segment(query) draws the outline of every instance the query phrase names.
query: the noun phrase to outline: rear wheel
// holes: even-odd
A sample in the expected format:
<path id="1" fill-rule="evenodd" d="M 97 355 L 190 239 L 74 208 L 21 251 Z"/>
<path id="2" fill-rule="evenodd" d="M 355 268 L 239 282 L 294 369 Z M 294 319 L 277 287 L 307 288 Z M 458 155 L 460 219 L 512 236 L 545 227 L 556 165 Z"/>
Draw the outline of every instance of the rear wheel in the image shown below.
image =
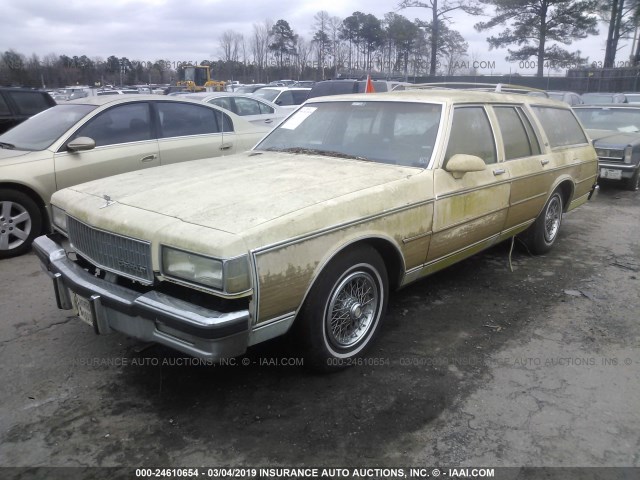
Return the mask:
<path id="1" fill-rule="evenodd" d="M 385 264 L 377 251 L 369 246 L 363 245 L 341 253 L 326 266 L 314 284 L 301 311 L 298 327 L 298 336 L 303 348 L 305 364 L 315 370 L 328 372 L 341 369 L 353 364 L 353 359 L 362 353 L 372 342 L 378 331 L 386 308 L 388 292 L 388 282 Z"/>
<path id="2" fill-rule="evenodd" d="M 0 189 L 0 258 L 6 258 L 20 255 L 28 251 L 34 239 L 42 230 L 42 217 L 39 209 L 35 202 L 27 195 L 19 191 L 7 189 Z"/>
<path id="3" fill-rule="evenodd" d="M 557 189 L 548 200 L 539 216 L 531 226 L 522 234 L 522 239 L 530 251 L 535 254 L 544 254 L 551 250 L 558 236 L 562 221 L 563 207 L 563 197 Z"/>

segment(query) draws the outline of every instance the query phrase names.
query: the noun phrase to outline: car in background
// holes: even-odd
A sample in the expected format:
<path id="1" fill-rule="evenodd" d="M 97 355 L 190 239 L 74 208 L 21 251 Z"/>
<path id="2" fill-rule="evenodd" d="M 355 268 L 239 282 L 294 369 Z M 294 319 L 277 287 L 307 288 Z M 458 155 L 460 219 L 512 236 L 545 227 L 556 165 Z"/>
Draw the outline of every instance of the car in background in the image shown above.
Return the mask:
<path id="1" fill-rule="evenodd" d="M 146 342 L 154 342 L 211 362 L 244 354 L 248 347 L 287 334 L 304 357 L 304 366 L 326 371 L 354 365 L 380 332 L 391 292 L 518 235 L 534 255 L 548 252 L 560 237 L 563 214 L 587 202 L 595 190 L 597 155 L 568 104 L 527 95 L 442 90 L 343 95 L 311 99 L 275 128 L 253 150 L 231 157 L 210 159 L 130 173 L 57 191 L 52 198 L 56 233 L 35 239 L 34 249 L 51 280 L 59 309 L 71 310 L 99 334 L 115 331 Z"/>
<path id="2" fill-rule="evenodd" d="M 104 90 L 100 90 L 96 92 L 97 97 L 98 96 L 110 95 L 133 94 L 140 94 L 141 92 L 137 89 L 106 89 Z"/>
<path id="3" fill-rule="evenodd" d="M 304 81 L 298 81 L 288 86 L 293 87 L 307 87 L 311 88 L 317 82 L 315 81 L 308 80 Z"/>
<path id="4" fill-rule="evenodd" d="M 203 101 L 203 102 L 215 105 L 230 111 L 242 117 L 253 124 L 272 128 L 289 115 L 291 111 L 281 107 L 264 99 L 248 94 L 243 95 L 233 92 L 201 92 L 197 93 L 181 94 L 180 97 L 185 98 Z"/>
<path id="5" fill-rule="evenodd" d="M 36 114 L 51 107 L 57 104 L 50 95 L 44 91 L 25 88 L 0 87 L 0 134 L 5 132 Z"/>
<path id="6" fill-rule="evenodd" d="M 572 106 L 575 105 L 579 105 L 584 103 L 582 97 L 578 94 L 574 92 L 562 91 L 547 91 L 548 98 L 552 98 L 553 99 L 562 101 Z"/>
<path id="7" fill-rule="evenodd" d="M 258 89 L 266 86 L 266 84 L 248 84 L 240 86 L 234 90 L 234 93 L 245 94 L 253 93 L 254 92 Z"/>
<path id="8" fill-rule="evenodd" d="M 277 105 L 286 109 L 293 110 L 306 101 L 312 88 L 302 87 L 298 88 L 284 87 L 264 87 L 252 92 L 254 96 L 267 100 Z"/>
<path id="9" fill-rule="evenodd" d="M 172 86 L 165 87 L 163 93 L 165 95 L 169 95 L 173 93 L 188 92 L 188 90 L 186 86 L 176 86 L 172 85 Z"/>
<path id="10" fill-rule="evenodd" d="M 26 251 L 35 237 L 48 229 L 48 208 L 50 197 L 56 190 L 87 181 L 134 170 L 204 158 L 222 156 L 247 150 L 256 144 L 269 129 L 254 125 L 234 114 L 212 105 L 192 100 L 138 95 L 94 96 L 57 105 L 34 116 L 0 136 L 0 258 L 18 255 Z"/>
<path id="11" fill-rule="evenodd" d="M 623 182 L 628 190 L 636 191 L 640 189 L 640 105 L 626 104 L 618 105 L 589 105 L 577 106 L 572 109 L 587 130 L 588 135 L 593 139 L 593 143 L 599 158 L 599 178 Z"/>
<path id="12" fill-rule="evenodd" d="M 309 94 L 309 98 L 334 95 L 361 93 L 365 92 L 367 80 L 343 79 L 337 79 L 335 80 L 328 80 L 317 82 L 312 86 Z M 404 82 L 380 80 L 371 80 L 375 93 L 403 90 L 412 84 Z"/>
<path id="13" fill-rule="evenodd" d="M 581 94 L 582 101 L 583 99 L 583 104 L 594 105 L 594 104 L 627 103 L 626 96 L 621 93 L 609 93 L 592 92 L 588 93 Z"/>
<path id="14" fill-rule="evenodd" d="M 89 87 L 66 87 L 58 89 L 53 93 L 52 97 L 56 102 L 63 101 L 68 101 L 88 97 L 89 95 Z"/>
<path id="15" fill-rule="evenodd" d="M 640 92 L 625 92 L 624 94 L 628 103 L 640 103 Z"/>

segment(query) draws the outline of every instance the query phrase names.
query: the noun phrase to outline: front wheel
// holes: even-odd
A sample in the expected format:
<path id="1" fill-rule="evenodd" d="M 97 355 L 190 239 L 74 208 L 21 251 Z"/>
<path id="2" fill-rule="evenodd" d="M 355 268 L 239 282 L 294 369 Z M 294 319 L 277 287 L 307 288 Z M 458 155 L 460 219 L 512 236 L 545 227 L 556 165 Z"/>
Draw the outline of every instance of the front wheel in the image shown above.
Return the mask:
<path id="1" fill-rule="evenodd" d="M 364 245 L 340 253 L 322 271 L 308 295 L 298 320 L 298 335 L 302 346 L 306 365 L 315 370 L 327 372 L 341 369 L 354 364 L 354 358 L 363 352 L 372 342 L 378 331 L 387 305 L 388 283 L 386 267 L 378 252 L 372 247 Z"/>
<path id="2" fill-rule="evenodd" d="M 563 197 L 557 189 L 548 200 L 539 216 L 531 226 L 523 233 L 522 238 L 528 249 L 534 254 L 544 254 L 551 250 L 558 236 L 562 221 L 563 209 Z"/>
<path id="3" fill-rule="evenodd" d="M 640 167 L 638 167 L 635 171 L 631 178 L 628 179 L 626 185 L 628 190 L 635 191 L 636 191 L 640 190 Z"/>
<path id="4" fill-rule="evenodd" d="M 7 189 L 0 189 L 0 258 L 7 258 L 20 255 L 28 251 L 34 239 L 42 231 L 42 219 L 40 211 L 37 205 L 30 197 L 23 193 L 18 191 Z"/>

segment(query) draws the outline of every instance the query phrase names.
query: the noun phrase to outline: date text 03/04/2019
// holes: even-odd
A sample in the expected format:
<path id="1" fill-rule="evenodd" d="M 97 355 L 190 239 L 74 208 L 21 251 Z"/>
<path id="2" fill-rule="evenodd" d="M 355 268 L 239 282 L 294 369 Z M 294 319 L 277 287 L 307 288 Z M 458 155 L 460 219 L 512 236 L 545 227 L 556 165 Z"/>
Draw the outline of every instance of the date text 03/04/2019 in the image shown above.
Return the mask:
<path id="1" fill-rule="evenodd" d="M 478 477 L 491 478 L 495 476 L 495 471 L 491 468 L 465 468 L 455 469 L 421 468 L 322 468 L 287 468 L 283 467 L 273 468 L 254 468 L 211 467 L 207 468 L 172 468 L 160 469 L 140 468 L 135 471 L 137 478 L 149 478 L 196 477 L 224 479 L 241 478 L 250 478 L 258 476 L 265 479 L 287 479 L 326 478 L 367 478 L 371 479 L 430 478 L 446 477 L 455 478 L 469 478 Z"/>

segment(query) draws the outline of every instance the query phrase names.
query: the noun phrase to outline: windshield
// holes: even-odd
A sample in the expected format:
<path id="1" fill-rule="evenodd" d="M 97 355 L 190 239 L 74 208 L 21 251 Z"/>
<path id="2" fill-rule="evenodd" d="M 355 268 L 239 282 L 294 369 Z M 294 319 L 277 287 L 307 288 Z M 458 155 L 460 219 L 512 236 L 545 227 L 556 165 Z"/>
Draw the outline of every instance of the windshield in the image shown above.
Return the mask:
<path id="1" fill-rule="evenodd" d="M 254 148 L 258 150 L 278 151 L 299 154 L 323 155 L 424 168 L 428 166 L 431 158 L 441 116 L 442 106 L 435 104 L 398 102 L 362 101 L 337 101 L 329 102 L 308 103 L 293 114 Z"/>
<path id="2" fill-rule="evenodd" d="M 78 104 L 74 105 L 57 105 L 34 116 L 21 123 L 0 136 L 0 142 L 12 145 L 17 150 L 37 151 L 46 149 L 50 146 L 63 134 L 90 112 L 97 107 L 93 105 L 89 105 Z"/>
<path id="3" fill-rule="evenodd" d="M 281 91 L 280 90 L 266 89 L 258 89 L 252 94 L 258 97 L 263 98 L 269 101 L 273 102 L 278 95 Z"/>
<path id="4" fill-rule="evenodd" d="M 574 109 L 575 113 L 583 124 L 587 129 L 593 129 L 610 130 L 622 132 L 640 132 L 640 108 L 578 108 Z"/>

